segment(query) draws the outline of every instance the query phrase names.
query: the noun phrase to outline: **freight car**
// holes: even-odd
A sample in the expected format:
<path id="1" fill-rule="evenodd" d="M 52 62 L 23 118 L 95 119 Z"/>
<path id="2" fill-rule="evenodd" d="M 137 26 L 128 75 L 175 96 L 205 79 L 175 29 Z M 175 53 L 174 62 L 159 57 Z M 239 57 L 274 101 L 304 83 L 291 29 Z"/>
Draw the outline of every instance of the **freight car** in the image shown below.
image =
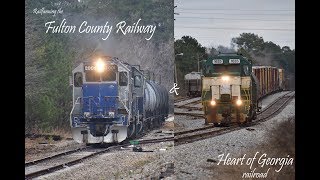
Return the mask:
<path id="1" fill-rule="evenodd" d="M 201 99 L 205 116 L 205 124 L 212 123 L 215 125 L 225 125 L 233 122 L 242 124 L 250 121 L 256 118 L 256 112 L 260 110 L 258 103 L 259 99 L 268 94 L 278 91 L 283 90 L 284 82 L 284 71 L 285 70 L 269 66 L 256 66 L 252 67 L 252 61 L 238 54 L 219 54 L 203 63 L 202 91 Z"/>
<path id="2" fill-rule="evenodd" d="M 275 93 L 273 92 L 284 90 L 284 70 L 282 69 L 270 66 L 253 66 L 252 69 L 253 70 L 252 72 L 253 74 L 257 79 L 259 89 L 258 90 L 258 96 L 259 98 L 264 96 L 268 94 Z"/>
<path id="3" fill-rule="evenodd" d="M 201 96 L 201 76 L 200 72 L 192 72 L 190 73 L 189 73 L 184 76 L 185 86 L 187 90 L 187 96 L 192 97 L 197 97 Z"/>
<path id="4" fill-rule="evenodd" d="M 160 126 L 168 115 L 169 101 L 168 91 L 161 85 L 149 79 L 147 75 L 142 71 L 138 65 L 132 65 L 122 62 L 118 58 L 106 56 L 104 56 L 94 61 L 81 62 L 72 72 L 72 76 L 71 81 L 73 89 L 73 107 L 70 114 L 70 124 L 74 140 L 79 143 L 93 144 L 108 143 L 119 143 L 128 138 L 132 138 L 141 133 L 145 130 L 153 127 Z"/>

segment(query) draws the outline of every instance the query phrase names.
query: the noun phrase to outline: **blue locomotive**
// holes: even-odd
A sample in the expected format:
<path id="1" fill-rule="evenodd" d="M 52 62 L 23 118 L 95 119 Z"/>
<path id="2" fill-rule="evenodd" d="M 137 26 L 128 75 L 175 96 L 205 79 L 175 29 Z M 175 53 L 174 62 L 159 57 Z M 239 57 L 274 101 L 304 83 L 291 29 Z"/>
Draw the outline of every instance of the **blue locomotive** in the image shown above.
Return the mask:
<path id="1" fill-rule="evenodd" d="M 165 87 L 151 80 L 149 73 L 140 69 L 140 65 L 132 65 L 125 63 L 114 57 L 104 56 L 93 61 L 83 62 L 78 65 L 72 72 L 73 102 L 73 107 L 70 114 L 70 123 L 74 140 L 79 143 L 93 144 L 102 143 L 118 143 L 142 133 L 145 129 L 150 129 L 161 126 L 168 114 L 169 110 L 169 97 L 168 92 Z"/>

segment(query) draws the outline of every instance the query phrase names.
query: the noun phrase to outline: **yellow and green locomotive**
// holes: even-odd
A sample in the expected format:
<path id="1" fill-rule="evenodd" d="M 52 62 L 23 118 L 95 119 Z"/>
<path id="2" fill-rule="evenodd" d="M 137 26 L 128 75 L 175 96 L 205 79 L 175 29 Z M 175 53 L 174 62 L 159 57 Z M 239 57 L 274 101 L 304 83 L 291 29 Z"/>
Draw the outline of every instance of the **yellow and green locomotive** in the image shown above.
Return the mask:
<path id="1" fill-rule="evenodd" d="M 256 77 L 252 73 L 252 61 L 238 54 L 220 54 L 203 62 L 202 91 L 202 103 L 205 116 L 205 124 L 213 123 L 215 126 L 229 124 L 234 122 L 237 123 L 244 123 L 250 121 L 255 118 L 258 107 L 257 108 L 258 96 L 258 85 Z"/>
<path id="2" fill-rule="evenodd" d="M 211 58 L 210 58 L 203 63 L 201 81 L 202 91 L 201 95 L 206 124 L 213 123 L 215 126 L 220 125 L 224 125 L 232 123 L 237 123 L 242 124 L 251 121 L 256 118 L 256 112 L 262 108 L 258 106 L 258 100 L 267 95 L 278 91 L 285 90 L 285 76 L 284 69 L 268 66 L 253 66 L 252 61 L 241 55 L 237 54 L 220 54 Z"/>

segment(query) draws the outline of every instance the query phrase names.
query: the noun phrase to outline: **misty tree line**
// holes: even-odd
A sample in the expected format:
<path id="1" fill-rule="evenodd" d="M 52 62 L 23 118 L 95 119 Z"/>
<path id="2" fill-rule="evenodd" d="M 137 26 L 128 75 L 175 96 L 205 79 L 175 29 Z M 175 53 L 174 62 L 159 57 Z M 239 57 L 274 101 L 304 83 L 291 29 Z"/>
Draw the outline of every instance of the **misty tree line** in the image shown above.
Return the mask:
<path id="1" fill-rule="evenodd" d="M 204 60 L 208 58 L 216 55 L 220 53 L 240 53 L 248 58 L 253 60 L 253 65 L 268 65 L 283 68 L 285 69 L 286 75 L 289 80 L 290 88 L 294 88 L 295 76 L 295 49 L 291 50 L 289 46 L 285 46 L 281 47 L 278 45 L 270 41 L 264 41 L 262 37 L 252 33 L 242 33 L 238 37 L 232 38 L 231 43 L 231 47 L 227 47 L 220 45 L 216 48 L 212 47 L 205 47 L 200 44 L 196 39 L 190 36 L 184 36 L 180 39 L 175 40 L 175 53 L 176 55 L 175 60 L 177 68 L 177 74 L 178 84 L 184 85 L 184 75 L 193 71 L 198 71 L 198 61 Z M 180 53 L 183 53 L 183 56 L 179 56 Z M 186 93 L 182 89 L 181 93 Z"/>
<path id="2" fill-rule="evenodd" d="M 109 0 L 105 1 L 95 0 L 72 1 L 48 0 L 27 0 L 25 3 L 25 132 L 28 133 L 39 130 L 44 131 L 51 131 L 56 128 L 69 129 L 69 116 L 72 106 L 72 90 L 69 84 L 69 77 L 73 68 L 75 68 L 80 62 L 85 61 L 100 53 L 118 57 L 119 59 L 132 64 L 141 64 L 142 69 L 147 69 L 151 70 L 157 74 L 167 74 L 161 78 L 162 83 L 169 89 L 173 83 L 173 61 L 168 63 L 168 59 L 172 59 L 173 49 L 173 1 L 169 0 L 142 1 L 130 0 Z M 156 32 L 150 41 L 146 41 L 143 37 L 135 34 L 126 36 L 114 35 L 105 41 L 93 34 L 80 35 L 76 33 L 72 34 L 45 34 L 46 30 L 44 24 L 49 21 L 62 22 L 60 21 L 65 18 L 69 24 L 77 24 L 85 20 L 96 25 L 104 25 L 107 20 L 112 24 L 121 21 L 125 21 L 129 24 L 135 22 L 141 17 L 144 24 L 150 24 L 157 25 Z M 35 8 L 39 9 L 44 7 L 47 9 L 62 9 L 64 13 L 53 16 L 51 14 L 43 14 L 43 15 L 32 13 Z"/>

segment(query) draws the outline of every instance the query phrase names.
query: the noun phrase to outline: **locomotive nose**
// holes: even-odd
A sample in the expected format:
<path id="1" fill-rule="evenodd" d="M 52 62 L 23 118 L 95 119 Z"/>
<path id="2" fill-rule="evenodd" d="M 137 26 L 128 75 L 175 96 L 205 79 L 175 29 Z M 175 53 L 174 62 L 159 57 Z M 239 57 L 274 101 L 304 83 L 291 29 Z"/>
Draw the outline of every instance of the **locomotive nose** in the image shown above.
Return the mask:
<path id="1" fill-rule="evenodd" d="M 118 91 L 117 84 L 115 83 L 110 82 L 110 83 L 88 84 L 84 84 L 83 87 L 83 105 L 82 110 L 93 117 L 96 116 L 106 117 L 114 118 L 116 115 L 116 108 L 118 103 L 118 99 L 117 97 Z"/>

